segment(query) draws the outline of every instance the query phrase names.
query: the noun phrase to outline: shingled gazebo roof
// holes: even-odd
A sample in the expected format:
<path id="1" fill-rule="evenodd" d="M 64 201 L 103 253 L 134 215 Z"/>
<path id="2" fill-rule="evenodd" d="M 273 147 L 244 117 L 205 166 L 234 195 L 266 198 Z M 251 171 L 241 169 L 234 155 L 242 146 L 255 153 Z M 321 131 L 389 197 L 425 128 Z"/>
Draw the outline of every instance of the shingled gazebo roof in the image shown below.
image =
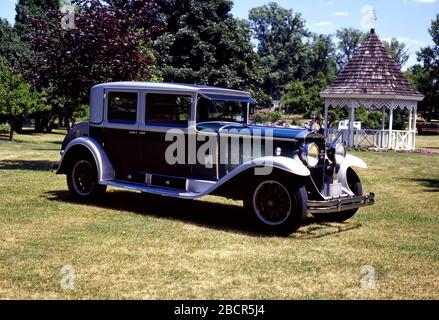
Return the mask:
<path id="1" fill-rule="evenodd" d="M 364 101 L 372 99 L 386 99 L 410 101 L 422 101 L 423 95 L 416 90 L 402 73 L 399 65 L 393 60 L 375 33 L 373 28 L 365 41 L 364 40 L 352 58 L 347 64 L 330 87 L 321 92 L 321 97 L 328 99 L 360 99 Z"/>

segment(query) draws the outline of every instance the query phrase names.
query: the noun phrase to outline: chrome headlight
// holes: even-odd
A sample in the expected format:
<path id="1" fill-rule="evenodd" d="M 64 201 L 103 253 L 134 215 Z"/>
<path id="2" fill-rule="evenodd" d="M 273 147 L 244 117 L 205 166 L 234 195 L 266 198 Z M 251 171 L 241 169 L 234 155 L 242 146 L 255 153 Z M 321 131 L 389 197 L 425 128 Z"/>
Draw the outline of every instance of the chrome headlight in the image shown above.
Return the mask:
<path id="1" fill-rule="evenodd" d="M 319 162 L 320 150 L 318 146 L 314 143 L 305 144 L 301 151 L 301 158 L 309 167 L 313 167 L 317 166 L 318 162 Z"/>
<path id="2" fill-rule="evenodd" d="M 341 164 L 345 158 L 346 156 L 346 149 L 343 143 L 337 143 L 331 145 L 328 150 L 328 157 L 332 163 L 333 162 L 335 164 Z"/>

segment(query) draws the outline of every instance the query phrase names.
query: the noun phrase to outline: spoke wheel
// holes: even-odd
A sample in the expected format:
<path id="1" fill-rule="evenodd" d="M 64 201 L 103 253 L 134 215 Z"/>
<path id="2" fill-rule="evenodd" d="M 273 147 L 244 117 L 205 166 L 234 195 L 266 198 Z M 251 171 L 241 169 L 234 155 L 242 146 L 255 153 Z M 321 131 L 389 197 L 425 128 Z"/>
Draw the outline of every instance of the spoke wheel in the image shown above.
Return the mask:
<path id="1" fill-rule="evenodd" d="M 69 167 L 67 171 L 67 183 L 70 194 L 74 200 L 85 201 L 91 200 L 105 193 L 107 187 L 104 185 L 100 185 L 98 179 L 98 169 L 94 157 L 90 154 L 78 154 L 76 155 L 72 155 L 69 159 Z"/>
<path id="2" fill-rule="evenodd" d="M 287 220 L 291 213 L 292 209 L 292 200 L 288 191 L 281 183 L 273 180 L 268 180 L 260 183 L 256 189 L 253 196 L 253 208 L 258 218 L 265 224 L 273 226 L 280 225 Z"/>
<path id="3" fill-rule="evenodd" d="M 73 182 L 73 186 L 78 194 L 82 196 L 88 196 L 94 191 L 96 183 L 96 172 L 93 166 L 88 160 L 82 160 L 77 162 L 73 168 L 72 174 Z"/>

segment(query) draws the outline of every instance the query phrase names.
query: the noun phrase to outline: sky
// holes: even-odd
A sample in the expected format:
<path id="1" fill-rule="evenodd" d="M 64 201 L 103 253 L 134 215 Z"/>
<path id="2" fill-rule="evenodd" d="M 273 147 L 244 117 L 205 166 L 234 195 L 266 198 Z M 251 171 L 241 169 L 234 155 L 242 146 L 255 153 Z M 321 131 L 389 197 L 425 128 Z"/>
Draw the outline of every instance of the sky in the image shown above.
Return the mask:
<path id="1" fill-rule="evenodd" d="M 336 30 L 345 27 L 352 27 L 368 31 L 371 25 L 365 22 L 370 16 L 368 8 L 375 8 L 377 18 L 375 28 L 377 33 L 383 41 L 394 37 L 405 43 L 409 49 L 410 59 L 404 67 L 405 69 L 416 63 L 416 52 L 419 48 L 433 44 L 428 32 L 431 22 L 439 12 L 439 0 L 377 0 L 373 1 L 357 0 L 276 0 L 278 4 L 285 8 L 293 9 L 294 12 L 301 13 L 306 22 L 306 27 L 312 32 L 327 34 L 334 34 Z M 271 0 L 234 0 L 233 15 L 240 18 L 248 18 L 248 14 L 251 8 L 267 4 Z M 16 0 L 0 0 L 0 17 L 8 19 L 12 24 L 14 21 Z"/>
<path id="2" fill-rule="evenodd" d="M 371 27 L 370 23 L 363 23 L 369 18 L 368 7 L 374 7 L 377 18 L 375 28 L 381 40 L 390 40 L 390 38 L 396 38 L 406 44 L 409 50 L 410 58 L 404 69 L 416 63 L 416 51 L 420 48 L 432 44 L 431 37 L 428 32 L 432 21 L 439 12 L 439 0 L 383 0 L 379 1 L 351 0 L 276 0 L 281 7 L 292 9 L 294 12 L 301 13 L 306 22 L 306 27 L 313 32 L 325 34 L 334 34 L 337 29 L 348 27 L 360 29 L 365 32 L 369 31 Z M 234 0 L 233 15 L 240 18 L 248 18 L 249 9 L 269 3 L 268 0 Z"/>

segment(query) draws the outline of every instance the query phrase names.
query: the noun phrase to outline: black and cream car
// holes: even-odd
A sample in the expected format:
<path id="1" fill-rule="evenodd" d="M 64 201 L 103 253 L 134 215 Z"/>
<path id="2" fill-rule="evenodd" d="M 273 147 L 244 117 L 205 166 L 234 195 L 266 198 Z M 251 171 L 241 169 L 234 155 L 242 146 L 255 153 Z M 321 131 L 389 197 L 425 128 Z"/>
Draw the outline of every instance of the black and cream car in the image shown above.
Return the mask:
<path id="1" fill-rule="evenodd" d="M 57 173 L 67 175 L 68 188 L 75 199 L 86 200 L 98 196 L 110 186 L 165 196 L 187 199 L 196 199 L 208 195 L 216 195 L 242 200 L 251 219 L 266 231 L 273 234 L 287 235 L 297 230 L 309 214 L 326 220 L 343 221 L 354 215 L 359 208 L 374 203 L 374 194 L 363 195 L 361 182 L 353 167 L 366 168 L 366 164 L 358 158 L 347 154 L 343 144 L 326 145 L 323 136 L 314 131 L 249 125 L 249 110 L 255 102 L 247 92 L 195 85 L 137 82 L 121 82 L 96 85 L 91 91 L 90 120 L 74 127 L 66 137 L 62 146 L 61 159 Z"/>

